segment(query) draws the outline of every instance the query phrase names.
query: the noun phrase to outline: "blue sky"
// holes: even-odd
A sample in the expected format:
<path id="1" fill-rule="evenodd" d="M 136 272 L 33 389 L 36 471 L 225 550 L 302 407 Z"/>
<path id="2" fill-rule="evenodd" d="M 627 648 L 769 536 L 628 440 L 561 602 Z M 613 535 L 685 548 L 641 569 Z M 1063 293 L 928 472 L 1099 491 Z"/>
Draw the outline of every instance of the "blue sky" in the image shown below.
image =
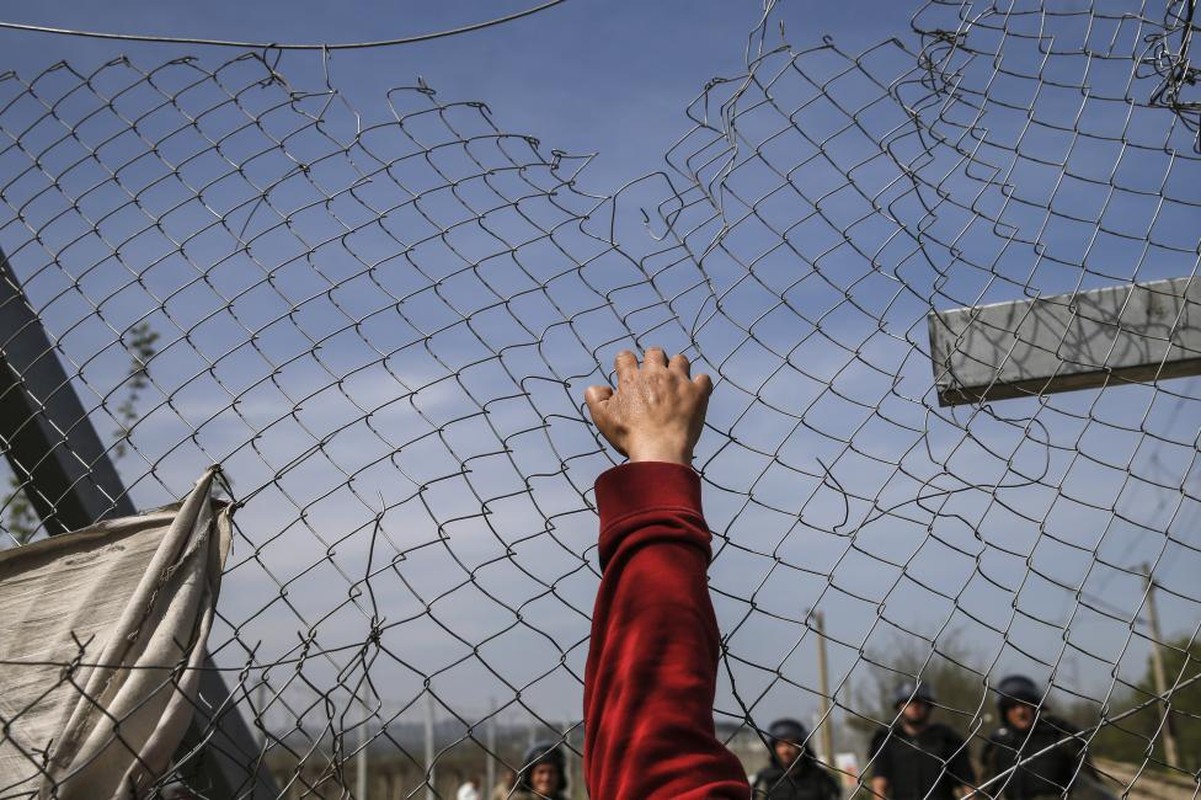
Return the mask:
<path id="1" fill-rule="evenodd" d="M 192 152 L 200 137 L 168 135 L 174 116 L 148 116 L 142 127 L 179 171 L 136 160 L 144 145 L 121 139 L 102 152 L 128 188 L 87 188 L 105 175 L 74 164 L 70 142 L 40 159 L 106 239 L 99 243 L 34 176 L 5 183 L 6 201 L 42 228 L 42 246 L 0 217 L 0 239 L 75 368 L 86 406 L 99 407 L 123 374 L 118 334 L 147 313 L 165 334 L 125 475 L 146 505 L 181 493 L 209 460 L 222 460 L 247 502 L 224 590 L 222 639 L 263 640 L 264 662 L 292 657 L 301 638 L 331 651 L 303 671 L 326 689 L 366 631 L 360 582 L 367 572 L 399 658 L 374 668 L 392 710 L 421 692 L 422 674 L 437 671 L 434 688 L 470 716 L 524 687 L 523 700 L 548 717 L 574 717 L 594 576 L 594 518 L 583 502 L 594 474 L 608 465 L 579 414 L 579 395 L 630 337 L 693 350 L 721 378 L 702 452 L 712 527 L 727 538 L 711 573 L 732 654 L 767 668 L 739 673 L 744 696 L 765 695 L 755 719 L 781 708 L 812 709 L 815 668 L 804 613 L 814 604 L 826 610 L 836 682 L 860 680 L 860 651 L 887 649 L 895 628 L 931 637 L 954 630 L 978 647 L 981 668 L 1029 670 L 1104 695 L 1118 660 L 1124 677 L 1140 676 L 1147 649 L 1130 626 L 1079 609 L 1072 586 L 1100 595 L 1132 618 L 1142 599 L 1133 566 L 1163 557 L 1156 577 L 1185 596 L 1161 602 L 1170 634 L 1189 634 L 1198 609 L 1186 590 L 1196 555 L 1195 380 L 940 411 L 932 406 L 930 365 L 922 354 L 928 310 L 1195 271 L 1196 160 L 1152 147 L 1165 118 L 1144 113 L 1114 128 L 1142 148 L 1061 135 L 1062 96 L 1017 100 L 1032 81 L 996 81 L 1013 106 L 948 107 L 931 130 L 950 138 L 928 162 L 903 109 L 868 78 L 902 75 L 914 57 L 893 44 L 874 49 L 859 72 L 832 50 L 769 54 L 740 102 L 739 137 L 724 138 L 717 110 L 742 83 L 715 84 L 708 105 L 692 103 L 710 79 L 746 74 L 745 46 L 762 10 L 754 3 L 620 5 L 571 0 L 541 15 L 452 39 L 330 56 L 330 81 L 362 116 L 365 134 L 343 152 L 307 131 L 289 140 L 290 154 L 315 161 L 304 178 L 228 109 L 201 122 L 203 134 L 223 138 L 224 157 Z M 452 27 L 521 7 L 360 4 L 354 12 L 319 4 L 68 4 L 12 9 L 10 21 L 169 35 L 283 41 L 377 39 Z M 427 164 L 395 130 L 385 94 L 420 77 L 445 101 L 484 101 L 499 129 L 540 139 L 481 146 L 474 156 L 499 169 L 482 183 L 468 153 L 451 148 Z M 769 27 L 769 48 L 779 42 L 779 21 L 794 52 L 819 47 L 825 34 L 849 54 L 896 36 L 915 51 L 908 3 L 783 3 Z M 145 70 L 187 53 L 209 70 L 239 52 L 1 32 L 9 68 L 28 78 L 64 58 L 84 73 L 124 52 Z M 298 89 L 323 89 L 321 55 L 284 53 L 276 68 Z M 488 212 L 503 237 L 453 216 L 531 190 L 524 221 L 503 206 Z M 272 87 L 244 94 L 274 134 L 291 124 Z M 563 173 L 539 161 L 553 150 L 598 154 L 567 187 Z M 409 137 L 446 137 L 440 122 L 419 114 L 407 121 Z M 247 61 L 223 72 L 233 86 L 255 85 L 262 67 Z M 1079 108 L 1079 127 L 1113 125 L 1119 110 Z M 983 57 L 963 67 L 968 88 L 988 80 L 992 63 Z M 355 117 L 332 105 L 331 135 L 353 136 Z M 430 106 L 411 89 L 391 97 L 398 111 Z M 404 203 L 393 184 L 434 188 L 420 203 Z M 382 513 L 383 561 L 369 560 L 375 516 Z M 177 89 L 193 113 L 219 96 Z M 37 109 L 12 106 L 2 127 L 11 132 Z M 1007 49 L 1019 72 L 1037 62 L 1036 50 Z M 73 78 L 59 71 L 38 86 L 49 97 Z M 900 163 L 923 175 L 922 191 L 906 191 Z M 454 125 L 483 126 L 478 109 L 455 111 Z M 11 175 L 29 156 L 9 149 L 0 175 Z M 273 688 L 294 680 L 290 661 L 271 672 Z M 104 139 L 100 121 L 78 124 L 88 141 Z M 217 655 L 232 667 L 245 657 L 232 642 Z M 160 74 L 184 87 L 190 68 L 179 65 Z M 453 196 L 437 186 L 447 174 L 464 178 Z M 101 81 L 131 80 L 122 66 L 102 71 Z M 123 217 L 132 190 L 145 212 Z M 280 182 L 265 203 L 253 184 Z M 1105 222 L 1081 233 L 1071 216 Z M 326 99 L 311 97 L 300 108 L 316 114 Z"/>
<path id="2" fill-rule="evenodd" d="M 597 152 L 603 178 L 612 182 L 636 178 L 660 165 L 662 153 L 681 132 L 680 110 L 710 78 L 742 70 L 747 36 L 763 10 L 756 2 L 692 4 L 681 0 L 646 5 L 570 0 L 541 14 L 462 36 L 388 49 L 334 53 L 331 66 L 339 86 L 357 101 L 377 97 L 394 86 L 412 84 L 418 74 L 446 97 L 487 101 L 503 128 L 530 133 L 552 147 L 578 153 Z M 521 3 L 360 2 L 348 9 L 327 3 L 243 3 L 220 0 L 206 4 L 116 2 L 101 6 L 75 2 L 9 9 L 5 21 L 71 28 L 270 42 L 350 42 L 398 37 L 454 28 L 529 7 Z M 907 34 L 914 3 L 797 3 L 784 5 L 782 13 L 789 37 L 797 46 L 816 44 L 825 34 L 852 52 L 892 35 Z M 110 42 L 2 31 L 10 68 L 20 65 L 23 72 L 63 60 L 78 64 L 98 63 L 122 52 L 149 62 L 198 51 L 186 46 Z M 280 67 L 290 73 L 293 58 L 312 67 L 312 54 L 286 56 Z M 212 59 L 238 50 L 203 51 Z"/>

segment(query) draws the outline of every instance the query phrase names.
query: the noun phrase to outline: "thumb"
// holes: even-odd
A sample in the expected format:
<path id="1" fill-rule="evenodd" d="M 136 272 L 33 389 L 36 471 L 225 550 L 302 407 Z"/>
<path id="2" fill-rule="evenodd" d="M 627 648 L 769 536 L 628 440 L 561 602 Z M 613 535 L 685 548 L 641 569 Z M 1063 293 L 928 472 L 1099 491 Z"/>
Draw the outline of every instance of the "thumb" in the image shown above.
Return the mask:
<path id="1" fill-rule="evenodd" d="M 585 391 L 585 401 L 589 411 L 594 421 L 603 413 L 604 406 L 614 393 L 610 386 L 589 386 Z"/>

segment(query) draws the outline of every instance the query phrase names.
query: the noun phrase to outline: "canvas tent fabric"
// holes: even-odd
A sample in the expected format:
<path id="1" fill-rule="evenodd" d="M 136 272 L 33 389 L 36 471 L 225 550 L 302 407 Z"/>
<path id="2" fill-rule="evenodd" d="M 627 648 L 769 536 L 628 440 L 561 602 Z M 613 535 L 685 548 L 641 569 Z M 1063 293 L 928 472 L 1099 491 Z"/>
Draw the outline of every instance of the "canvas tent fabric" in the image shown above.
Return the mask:
<path id="1" fill-rule="evenodd" d="M 74 799 L 142 796 L 168 766 L 191 718 L 225 558 L 230 544 L 230 506 L 210 497 L 218 467 L 209 468 L 182 502 L 136 516 L 114 520 L 0 553 L 0 726 L 0 796 Z"/>

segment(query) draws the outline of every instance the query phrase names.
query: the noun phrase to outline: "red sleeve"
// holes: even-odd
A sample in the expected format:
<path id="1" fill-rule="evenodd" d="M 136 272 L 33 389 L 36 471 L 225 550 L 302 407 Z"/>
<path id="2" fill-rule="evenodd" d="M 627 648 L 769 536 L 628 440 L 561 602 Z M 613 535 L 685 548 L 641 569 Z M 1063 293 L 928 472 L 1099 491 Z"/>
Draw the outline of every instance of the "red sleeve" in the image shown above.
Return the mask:
<path id="1" fill-rule="evenodd" d="M 610 469 L 597 480 L 596 493 L 601 523 L 599 548 L 602 577 L 593 617 L 590 650 L 585 673 L 585 777 L 592 800 L 622 800 L 652 798 L 749 798 L 750 791 L 741 763 L 715 737 L 713 714 L 719 646 L 718 630 L 705 576 L 711 554 L 709 534 L 701 512 L 699 479 L 692 469 L 676 464 L 641 462 Z"/>

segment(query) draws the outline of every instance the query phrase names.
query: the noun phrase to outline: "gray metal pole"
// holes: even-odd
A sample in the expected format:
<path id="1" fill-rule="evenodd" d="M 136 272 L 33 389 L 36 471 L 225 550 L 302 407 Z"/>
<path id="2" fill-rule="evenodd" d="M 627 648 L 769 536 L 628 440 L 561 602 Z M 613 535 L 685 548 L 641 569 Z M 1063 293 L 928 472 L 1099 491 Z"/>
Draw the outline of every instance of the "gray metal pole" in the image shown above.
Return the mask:
<path id="1" fill-rule="evenodd" d="M 828 682 L 828 664 L 825 631 L 824 626 L 824 614 L 819 611 L 813 611 L 814 627 L 817 634 L 817 647 L 821 724 L 821 733 L 820 737 L 825 763 L 832 766 L 834 762 L 833 726 L 831 716 L 831 706 Z"/>
<path id="2" fill-rule="evenodd" d="M 116 470 L 68 378 L 38 316 L 26 298 L 5 254 L 0 250 L 0 447 L 48 533 L 53 535 L 85 527 L 103 519 L 135 515 L 135 509 Z M 176 757 L 182 774 L 210 797 L 267 798 L 279 795 L 272 778 L 261 762 L 262 751 L 238 710 L 220 673 L 206 654 L 193 718 Z"/>
<path id="3" fill-rule="evenodd" d="M 570 790 L 570 794 L 573 798 L 579 785 L 574 775 L 576 763 L 575 755 L 566 736 L 563 745 L 561 745 L 565 763 L 565 777 L 568 782 Z M 563 724 L 562 729 L 568 729 L 569 725 Z"/>
<path id="4" fill-rule="evenodd" d="M 266 709 L 269 702 L 269 691 L 266 681 L 262 680 L 257 688 L 257 694 L 258 698 L 256 714 L 258 715 L 258 722 L 261 727 L 257 740 L 264 753 L 268 742 L 267 728 Z"/>
<path id="5" fill-rule="evenodd" d="M 427 688 L 427 701 L 425 719 L 425 764 L 427 784 L 426 789 L 426 800 L 436 800 L 437 794 L 435 788 L 434 739 L 434 716 L 435 712 L 433 692 Z"/>
<path id="6" fill-rule="evenodd" d="M 1160 628 L 1155 596 L 1156 587 L 1151 572 L 1151 567 L 1148 563 L 1145 567 L 1147 586 L 1147 615 L 1152 639 L 1151 658 L 1154 684 L 1156 693 L 1163 697 L 1168 690 L 1162 651 L 1164 644 Z M 1165 760 L 1169 767 L 1179 768 L 1179 753 L 1171 717 L 1169 700 L 1163 699 L 1163 713 L 1162 738 Z"/>
<path id="7" fill-rule="evenodd" d="M 486 731 L 486 745 L 488 752 L 485 768 L 486 772 L 485 783 L 485 797 L 490 799 L 495 791 L 496 783 L 496 736 L 498 707 L 494 698 L 491 702 L 491 710 Z"/>
<path id="8" fill-rule="evenodd" d="M 359 736 L 359 750 L 356 761 L 356 796 L 357 800 L 367 800 L 368 794 L 368 747 L 369 743 L 368 726 L 370 719 L 370 708 L 365 698 L 362 702 L 362 721 Z"/>

